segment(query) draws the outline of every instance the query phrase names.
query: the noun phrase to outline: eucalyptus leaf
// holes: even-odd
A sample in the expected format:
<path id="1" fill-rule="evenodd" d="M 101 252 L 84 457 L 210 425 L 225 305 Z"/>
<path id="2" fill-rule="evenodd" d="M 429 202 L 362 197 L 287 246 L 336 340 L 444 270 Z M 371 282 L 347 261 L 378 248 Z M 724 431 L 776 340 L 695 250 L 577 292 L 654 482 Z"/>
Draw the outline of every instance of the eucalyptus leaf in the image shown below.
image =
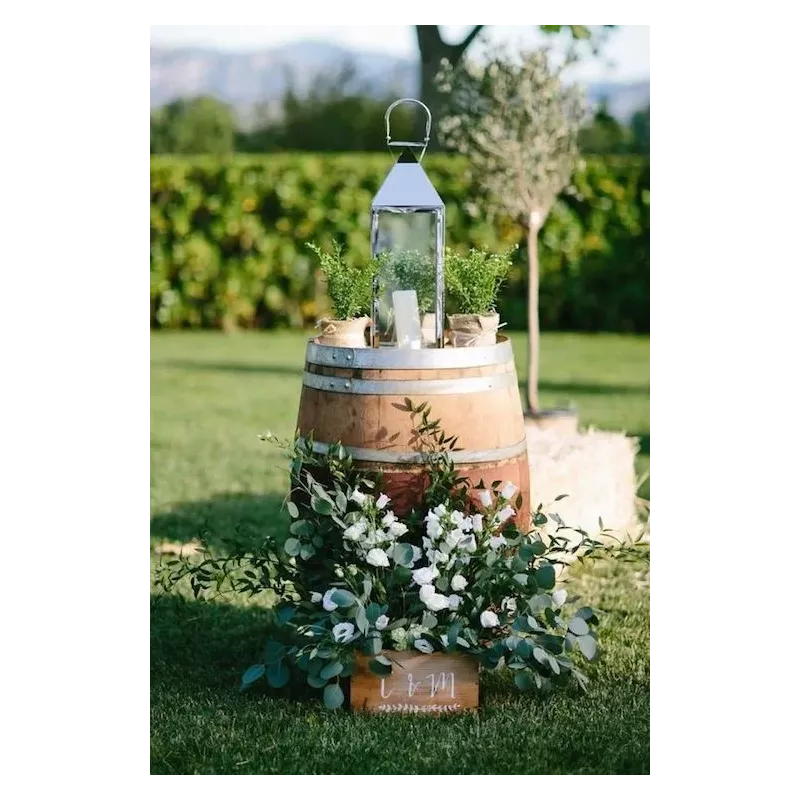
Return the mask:
<path id="1" fill-rule="evenodd" d="M 264 664 L 257 664 L 249 667 L 242 676 L 240 689 L 244 689 L 247 688 L 254 683 L 263 677 L 266 671 L 266 668 Z"/>
<path id="2" fill-rule="evenodd" d="M 324 499 L 315 495 L 311 499 L 311 505 L 314 512 L 328 517 L 334 513 L 335 507 L 333 503 L 328 499 Z"/>
<path id="3" fill-rule="evenodd" d="M 331 683 L 326 686 L 323 695 L 324 703 L 327 708 L 332 710 L 338 708 L 344 704 L 344 695 L 342 690 L 338 683 Z"/>
<path id="4" fill-rule="evenodd" d="M 284 661 L 280 661 L 272 664 L 267 668 L 266 675 L 269 684 L 275 688 L 281 688 L 288 683 L 290 676 L 288 668 Z"/>
<path id="5" fill-rule="evenodd" d="M 544 564 L 536 570 L 535 574 L 537 583 L 542 589 L 551 589 L 555 584 L 555 571 L 552 565 L 548 564 Z"/>
<path id="6" fill-rule="evenodd" d="M 586 621 L 582 617 L 576 616 L 569 621 L 568 629 L 578 637 L 588 634 L 590 630 Z"/>
<path id="7" fill-rule="evenodd" d="M 514 679 L 516 686 L 522 691 L 528 691 L 532 690 L 534 686 L 534 682 L 529 671 L 520 671 L 516 672 Z"/>
<path id="8" fill-rule="evenodd" d="M 413 562 L 413 547 L 407 543 L 397 543 L 393 549 L 392 553 L 392 557 L 396 564 L 403 567 L 410 567 Z"/>
<path id="9" fill-rule="evenodd" d="M 359 606 L 356 612 L 355 620 L 358 628 L 362 633 L 366 633 L 369 628 L 369 624 L 366 612 L 363 606 Z"/>
<path id="10" fill-rule="evenodd" d="M 310 544 L 302 544 L 300 550 L 300 555 L 301 559 L 305 560 L 309 560 L 314 555 L 316 551 L 314 547 Z"/>
<path id="11" fill-rule="evenodd" d="M 595 657 L 597 650 L 597 644 L 595 638 L 589 635 L 582 636 L 579 636 L 577 640 L 578 646 L 583 654 L 587 659 L 591 660 Z"/>
<path id="12" fill-rule="evenodd" d="M 328 683 L 328 680 L 320 677 L 319 675 L 309 674 L 307 677 L 307 681 L 310 686 L 317 689 L 322 688 Z"/>
<path id="13" fill-rule="evenodd" d="M 269 665 L 281 661 L 286 654 L 286 647 L 282 643 L 271 640 L 265 645 L 264 656 L 265 663 Z"/>
<path id="14" fill-rule="evenodd" d="M 383 676 L 391 674 L 392 670 L 391 662 L 385 663 L 389 659 L 379 660 L 383 657 L 372 658 L 369 662 L 369 667 L 370 671 L 379 676 Z"/>
<path id="15" fill-rule="evenodd" d="M 293 519 L 297 519 L 299 515 L 299 511 L 296 505 L 293 501 L 287 501 L 286 506 L 287 510 L 289 514 Z"/>
<path id="16" fill-rule="evenodd" d="M 336 589 L 331 596 L 331 601 L 339 607 L 347 608 L 353 605 L 357 602 L 357 598 L 350 591 L 343 589 Z"/>
<path id="17" fill-rule="evenodd" d="M 312 535 L 314 531 L 314 528 L 311 522 L 307 520 L 297 520 L 291 524 L 289 530 L 292 535 L 296 537 L 306 537 Z"/>
<path id="18" fill-rule="evenodd" d="M 300 543 L 296 538 L 290 537 L 285 541 L 284 545 L 284 549 L 286 553 L 290 556 L 297 556 L 300 552 L 301 547 Z"/>
<path id="19" fill-rule="evenodd" d="M 327 664 L 320 670 L 319 677 L 327 680 L 336 676 L 342 672 L 343 668 L 342 662 L 337 660 Z"/>

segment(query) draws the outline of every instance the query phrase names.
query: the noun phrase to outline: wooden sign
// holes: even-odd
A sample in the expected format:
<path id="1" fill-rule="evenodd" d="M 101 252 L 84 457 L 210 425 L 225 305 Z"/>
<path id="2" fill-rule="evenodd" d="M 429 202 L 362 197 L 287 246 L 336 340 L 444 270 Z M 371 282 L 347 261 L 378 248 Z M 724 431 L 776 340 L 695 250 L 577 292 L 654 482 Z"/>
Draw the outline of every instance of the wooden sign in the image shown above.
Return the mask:
<path id="1" fill-rule="evenodd" d="M 369 656 L 357 655 L 350 686 L 350 703 L 352 710 L 374 713 L 396 713 L 429 714 L 458 713 L 477 709 L 479 701 L 478 665 L 476 660 L 464 654 L 452 654 L 442 653 L 424 654 L 417 651 L 384 651 L 383 655 L 392 660 L 392 674 L 384 676 L 376 675 L 369 670 Z"/>

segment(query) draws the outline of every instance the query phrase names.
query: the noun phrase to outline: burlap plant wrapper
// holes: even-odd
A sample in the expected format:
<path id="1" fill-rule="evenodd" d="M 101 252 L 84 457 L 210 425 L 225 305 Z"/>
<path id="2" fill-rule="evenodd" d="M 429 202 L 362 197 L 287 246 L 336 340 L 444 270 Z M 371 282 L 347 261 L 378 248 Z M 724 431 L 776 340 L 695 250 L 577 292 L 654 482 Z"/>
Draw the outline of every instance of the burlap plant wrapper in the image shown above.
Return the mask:
<path id="1" fill-rule="evenodd" d="M 531 478 L 531 508 L 536 509 L 541 502 L 546 514 L 557 513 L 567 527 L 583 529 L 589 536 L 610 543 L 614 541 L 599 535 L 601 518 L 605 529 L 611 529 L 615 537 L 624 540 L 635 537 L 641 530 L 641 523 L 637 515 L 635 457 L 639 446 L 637 440 L 620 432 L 589 430 L 573 434 L 544 430 L 529 424 L 526 429 Z M 580 535 L 573 531 L 562 531 L 558 534 L 576 542 L 580 540 Z M 545 533 L 555 534 L 558 524 L 550 520 Z M 555 503 L 555 498 L 563 494 L 569 495 Z"/>
<path id="2" fill-rule="evenodd" d="M 361 317 L 356 319 L 346 320 L 322 319 L 318 323 L 321 333 L 317 339 L 320 344 L 331 346 L 358 348 L 363 348 L 367 347 L 365 332 L 372 320 L 368 317 Z"/>
<path id="3" fill-rule="evenodd" d="M 454 347 L 486 346 L 496 344 L 497 333 L 499 326 L 499 313 L 487 314 L 489 315 L 467 314 L 454 314 L 448 316 L 451 332 L 451 341 Z"/>

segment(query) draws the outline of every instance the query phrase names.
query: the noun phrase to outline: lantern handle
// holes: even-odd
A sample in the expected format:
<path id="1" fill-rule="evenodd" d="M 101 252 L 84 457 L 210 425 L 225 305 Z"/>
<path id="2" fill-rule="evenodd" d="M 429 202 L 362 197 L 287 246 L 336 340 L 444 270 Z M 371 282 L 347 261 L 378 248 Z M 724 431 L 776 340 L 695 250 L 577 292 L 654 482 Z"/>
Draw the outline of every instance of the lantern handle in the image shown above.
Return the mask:
<path id="1" fill-rule="evenodd" d="M 414 147 L 422 149 L 419 159 L 420 163 L 429 144 L 432 121 L 431 113 L 428 107 L 422 102 L 413 98 L 402 98 L 393 102 L 387 109 L 385 115 L 387 146 L 391 148 L 393 146 Z M 427 117 L 424 142 L 398 141 L 392 141 L 390 131 L 390 114 L 396 107 L 403 103 L 413 103 L 419 105 L 425 110 Z"/>

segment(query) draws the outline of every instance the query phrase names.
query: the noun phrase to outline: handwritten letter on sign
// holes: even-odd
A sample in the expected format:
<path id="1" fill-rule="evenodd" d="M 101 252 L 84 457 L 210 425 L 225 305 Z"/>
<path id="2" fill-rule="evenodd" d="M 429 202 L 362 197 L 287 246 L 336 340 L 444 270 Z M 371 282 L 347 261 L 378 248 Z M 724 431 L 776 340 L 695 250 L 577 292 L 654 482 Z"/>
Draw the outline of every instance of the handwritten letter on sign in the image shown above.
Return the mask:
<path id="1" fill-rule="evenodd" d="M 478 666 L 475 660 L 466 655 L 441 653 L 425 654 L 413 651 L 383 653 L 393 661 L 391 675 L 377 676 L 369 670 L 369 657 L 358 656 L 351 682 L 351 708 L 355 711 L 363 711 L 375 713 L 400 713 L 425 714 L 458 713 L 478 708 Z"/>

